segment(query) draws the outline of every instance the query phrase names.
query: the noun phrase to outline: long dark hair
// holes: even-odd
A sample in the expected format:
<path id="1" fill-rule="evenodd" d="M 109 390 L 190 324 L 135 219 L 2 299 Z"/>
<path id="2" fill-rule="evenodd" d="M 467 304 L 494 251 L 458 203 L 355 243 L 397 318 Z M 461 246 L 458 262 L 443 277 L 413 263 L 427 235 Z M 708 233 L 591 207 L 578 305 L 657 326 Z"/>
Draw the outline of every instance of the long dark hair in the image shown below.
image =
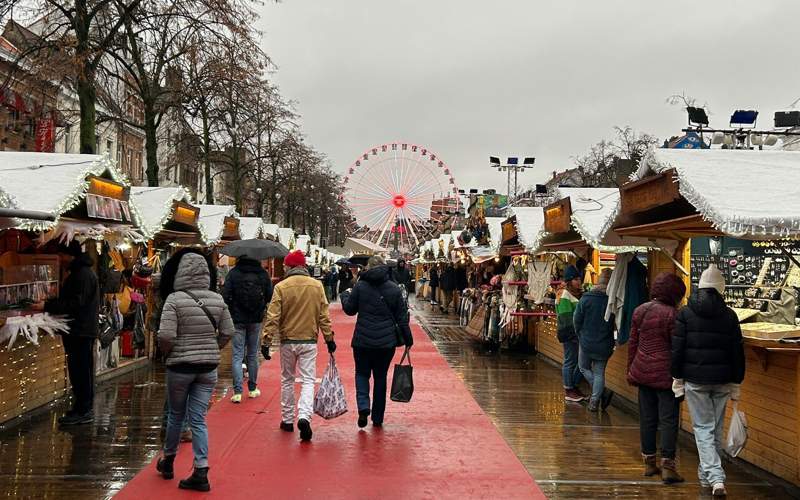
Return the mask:
<path id="1" fill-rule="evenodd" d="M 216 268 L 211 261 L 210 256 L 194 248 L 184 248 L 179 250 L 169 258 L 162 268 L 159 292 L 161 299 L 165 301 L 170 294 L 174 292 L 174 284 L 180 262 L 183 256 L 190 254 L 196 254 L 201 256 L 206 260 L 209 270 L 210 277 L 209 290 L 217 292 L 217 272 Z"/>

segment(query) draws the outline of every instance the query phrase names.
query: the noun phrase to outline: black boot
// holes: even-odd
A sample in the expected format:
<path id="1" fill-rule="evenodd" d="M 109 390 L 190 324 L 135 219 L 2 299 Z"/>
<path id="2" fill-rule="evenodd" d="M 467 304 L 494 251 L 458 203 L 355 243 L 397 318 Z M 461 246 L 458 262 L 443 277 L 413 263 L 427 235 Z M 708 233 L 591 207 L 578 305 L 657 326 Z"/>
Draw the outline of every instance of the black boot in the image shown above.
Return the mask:
<path id="1" fill-rule="evenodd" d="M 300 432 L 300 437 L 302 441 L 311 441 L 313 433 L 310 423 L 307 419 L 299 419 L 298 424 L 298 428 Z"/>
<path id="2" fill-rule="evenodd" d="M 207 477 L 208 471 L 208 467 L 203 468 L 194 468 L 192 475 L 190 477 L 179 482 L 179 488 L 182 489 L 192 490 L 206 492 L 210 491 L 210 485 Z"/>
<path id="3" fill-rule="evenodd" d="M 294 425 L 293 423 L 281 422 L 279 427 L 282 431 L 292 433 L 294 432 Z"/>
<path id="4" fill-rule="evenodd" d="M 158 472 L 162 475 L 163 478 L 168 480 L 174 478 L 174 463 L 175 455 L 166 455 L 158 459 L 156 467 Z"/>
<path id="5" fill-rule="evenodd" d="M 358 425 L 359 428 L 363 428 L 367 426 L 368 421 L 368 417 L 370 414 L 370 410 L 360 410 L 359 412 Z"/>

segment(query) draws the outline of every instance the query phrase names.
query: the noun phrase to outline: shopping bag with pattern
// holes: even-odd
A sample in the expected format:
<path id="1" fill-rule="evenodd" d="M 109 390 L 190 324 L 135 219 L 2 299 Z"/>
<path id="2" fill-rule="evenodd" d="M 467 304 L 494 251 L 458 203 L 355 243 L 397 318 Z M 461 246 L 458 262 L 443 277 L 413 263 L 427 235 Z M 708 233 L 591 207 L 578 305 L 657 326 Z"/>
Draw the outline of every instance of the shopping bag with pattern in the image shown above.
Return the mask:
<path id="1" fill-rule="evenodd" d="M 347 412 L 347 403 L 344 388 L 340 378 L 338 370 L 335 363 L 335 358 L 331 354 L 329 362 L 322 379 L 314 400 L 314 412 L 325 419 L 333 419 Z"/>

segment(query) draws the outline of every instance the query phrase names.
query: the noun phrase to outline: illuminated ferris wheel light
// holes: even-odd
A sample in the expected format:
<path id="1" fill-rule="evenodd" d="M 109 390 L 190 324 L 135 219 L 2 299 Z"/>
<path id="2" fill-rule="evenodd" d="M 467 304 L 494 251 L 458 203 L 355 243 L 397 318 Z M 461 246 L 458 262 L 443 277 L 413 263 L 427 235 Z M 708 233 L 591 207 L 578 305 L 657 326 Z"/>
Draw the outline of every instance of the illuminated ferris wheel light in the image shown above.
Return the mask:
<path id="1" fill-rule="evenodd" d="M 406 199 L 405 196 L 399 194 L 394 196 L 392 201 L 394 206 L 398 208 L 400 208 L 404 207 L 406 203 Z"/>

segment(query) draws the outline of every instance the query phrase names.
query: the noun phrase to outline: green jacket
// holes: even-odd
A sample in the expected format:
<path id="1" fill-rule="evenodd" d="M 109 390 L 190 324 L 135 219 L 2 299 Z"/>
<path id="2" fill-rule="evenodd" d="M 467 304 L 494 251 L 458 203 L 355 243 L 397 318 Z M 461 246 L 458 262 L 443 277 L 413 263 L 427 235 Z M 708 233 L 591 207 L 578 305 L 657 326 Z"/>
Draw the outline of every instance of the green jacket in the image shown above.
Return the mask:
<path id="1" fill-rule="evenodd" d="M 562 288 L 557 292 L 556 303 L 557 325 L 557 335 L 559 342 L 563 343 L 571 341 L 577 341 L 577 337 L 574 326 L 573 318 L 579 299 L 573 296 L 566 288 Z"/>

